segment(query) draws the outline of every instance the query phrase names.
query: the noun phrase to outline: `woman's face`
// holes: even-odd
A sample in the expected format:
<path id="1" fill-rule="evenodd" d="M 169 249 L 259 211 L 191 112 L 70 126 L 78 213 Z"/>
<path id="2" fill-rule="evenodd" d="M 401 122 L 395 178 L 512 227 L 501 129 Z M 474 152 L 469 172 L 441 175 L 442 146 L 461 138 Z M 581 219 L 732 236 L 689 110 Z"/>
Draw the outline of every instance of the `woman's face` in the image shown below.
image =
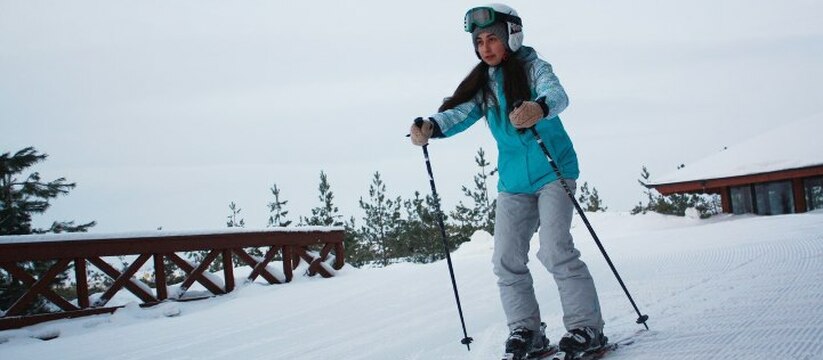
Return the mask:
<path id="1" fill-rule="evenodd" d="M 489 32 L 481 32 L 478 36 L 476 40 L 477 49 L 482 60 L 489 66 L 496 66 L 502 62 L 506 53 L 506 47 L 502 40 L 495 35 Z"/>

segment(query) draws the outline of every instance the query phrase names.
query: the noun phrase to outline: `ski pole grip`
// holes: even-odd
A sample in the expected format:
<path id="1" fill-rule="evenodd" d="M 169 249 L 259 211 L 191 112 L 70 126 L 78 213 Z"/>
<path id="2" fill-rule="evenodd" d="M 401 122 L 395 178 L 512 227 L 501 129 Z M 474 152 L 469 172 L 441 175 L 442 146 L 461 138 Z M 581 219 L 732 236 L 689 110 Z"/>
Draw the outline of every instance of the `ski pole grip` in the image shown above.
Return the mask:
<path id="1" fill-rule="evenodd" d="M 424 121 L 422 117 L 419 117 L 414 120 L 414 125 L 422 129 L 422 124 L 423 126 Z M 410 137 L 412 135 L 410 134 L 406 134 L 406 137 Z"/>

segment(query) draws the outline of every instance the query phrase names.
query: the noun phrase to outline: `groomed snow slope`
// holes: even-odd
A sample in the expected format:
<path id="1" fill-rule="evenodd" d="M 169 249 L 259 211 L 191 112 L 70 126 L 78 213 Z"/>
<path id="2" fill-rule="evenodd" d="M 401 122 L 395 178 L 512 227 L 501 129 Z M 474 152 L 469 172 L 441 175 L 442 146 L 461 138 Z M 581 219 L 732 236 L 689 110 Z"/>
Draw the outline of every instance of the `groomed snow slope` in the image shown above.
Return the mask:
<path id="1" fill-rule="evenodd" d="M 247 285 L 231 294 L 210 300 L 187 303 L 169 303 L 145 310 L 132 305 L 109 315 L 59 321 L 0 333 L 0 359 L 30 359 L 479 359 L 498 359 L 507 332 L 490 263 L 492 243 L 489 234 L 479 233 L 452 255 L 469 333 L 475 340 L 470 353 L 459 343 L 462 335 L 445 261 L 427 265 L 399 264 L 381 269 L 344 269 L 333 279 L 298 278 L 291 284 L 279 286 Z M 706 220 L 651 215 L 633 216 L 618 213 L 588 214 L 641 310 L 650 316 L 651 332 L 639 331 L 636 315 L 578 217 L 572 230 L 597 283 L 607 324 L 606 333 L 614 340 L 634 335 L 636 342 L 610 355 L 610 359 L 823 359 L 823 212 L 767 217 L 725 215 Z M 538 295 L 551 340 L 556 341 L 564 331 L 553 281 L 535 260 L 530 263 Z M 57 339 L 42 342 L 32 336 L 60 333 Z"/>

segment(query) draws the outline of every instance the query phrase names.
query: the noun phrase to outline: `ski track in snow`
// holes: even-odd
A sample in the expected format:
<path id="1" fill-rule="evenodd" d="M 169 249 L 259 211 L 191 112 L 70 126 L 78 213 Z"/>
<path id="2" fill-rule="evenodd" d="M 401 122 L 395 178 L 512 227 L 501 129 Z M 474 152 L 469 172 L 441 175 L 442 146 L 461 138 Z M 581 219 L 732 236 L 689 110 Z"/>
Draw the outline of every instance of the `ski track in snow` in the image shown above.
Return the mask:
<path id="1" fill-rule="evenodd" d="M 384 269 L 345 269 L 332 279 L 297 277 L 293 283 L 280 286 L 244 285 L 231 294 L 200 302 L 165 304 L 143 310 L 133 305 L 109 315 L 45 323 L 24 329 L 0 332 L 0 359 L 103 359 L 227 359 L 234 358 L 275 359 L 499 359 L 507 332 L 490 263 L 490 235 L 477 234 L 452 255 L 468 332 L 474 339 L 470 353 L 459 343 L 462 333 L 445 261 L 427 265 L 397 264 Z M 607 359 L 823 359 L 823 212 L 799 215 L 767 217 L 720 217 L 706 221 L 654 216 L 627 217 L 622 214 L 594 214 L 588 215 L 642 312 L 649 315 L 650 332 L 633 322 L 637 316 L 587 232 L 577 218 L 572 233 L 597 283 L 606 322 L 606 333 L 614 341 L 633 336 L 635 342 L 610 354 Z M 551 342 L 556 342 L 564 332 L 555 284 L 534 257 L 530 264 L 538 298 Z M 31 336 L 57 330 L 61 337 L 48 341 L 35 340 Z M 180 311 L 179 317 L 162 316 Z M 531 252 L 538 250 L 535 239 Z"/>
<path id="2" fill-rule="evenodd" d="M 743 359 L 821 359 L 823 351 L 823 304 L 820 299 L 823 280 L 823 236 L 817 232 L 804 234 L 793 233 L 775 237 L 766 242 L 736 247 L 679 253 L 661 257 L 650 263 L 654 275 L 641 285 L 646 291 L 636 296 L 646 303 L 640 309 L 653 316 L 649 323 L 653 330 L 630 347 L 614 354 L 610 359 L 679 359 L 702 358 Z M 657 295 L 657 302 L 650 301 Z"/>

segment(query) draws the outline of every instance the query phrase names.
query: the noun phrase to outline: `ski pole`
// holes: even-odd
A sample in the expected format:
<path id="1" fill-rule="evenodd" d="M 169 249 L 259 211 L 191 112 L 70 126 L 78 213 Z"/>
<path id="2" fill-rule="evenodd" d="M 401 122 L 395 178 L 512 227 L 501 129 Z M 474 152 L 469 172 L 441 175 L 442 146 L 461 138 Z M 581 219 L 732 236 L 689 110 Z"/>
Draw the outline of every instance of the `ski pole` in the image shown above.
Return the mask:
<path id="1" fill-rule="evenodd" d="M 456 303 L 461 323 L 464 336 L 460 343 L 467 346 L 468 351 L 470 351 L 470 343 L 474 340 L 468 336 L 464 319 L 452 262 L 450 255 L 447 237 L 440 203 L 435 184 L 429 156 L 427 148 L 428 144 L 422 146 L 424 156 L 435 206 L 437 220 L 440 230 L 452 284 Z M 422 127 L 423 121 L 421 118 L 415 120 L 415 126 Z"/>
<path id="2" fill-rule="evenodd" d="M 574 196 L 553 158 L 550 153 L 542 138 L 537 131 L 533 125 L 529 129 L 542 149 L 561 184 L 593 238 L 595 242 L 629 300 L 634 309 L 639 317 L 636 321 L 637 324 L 643 324 L 648 331 L 649 328 L 646 322 L 650 317 L 641 313 L 610 258 L 592 226 L 588 220 L 581 206 Z M 513 105 L 516 109 L 523 101 L 519 101 Z"/>

